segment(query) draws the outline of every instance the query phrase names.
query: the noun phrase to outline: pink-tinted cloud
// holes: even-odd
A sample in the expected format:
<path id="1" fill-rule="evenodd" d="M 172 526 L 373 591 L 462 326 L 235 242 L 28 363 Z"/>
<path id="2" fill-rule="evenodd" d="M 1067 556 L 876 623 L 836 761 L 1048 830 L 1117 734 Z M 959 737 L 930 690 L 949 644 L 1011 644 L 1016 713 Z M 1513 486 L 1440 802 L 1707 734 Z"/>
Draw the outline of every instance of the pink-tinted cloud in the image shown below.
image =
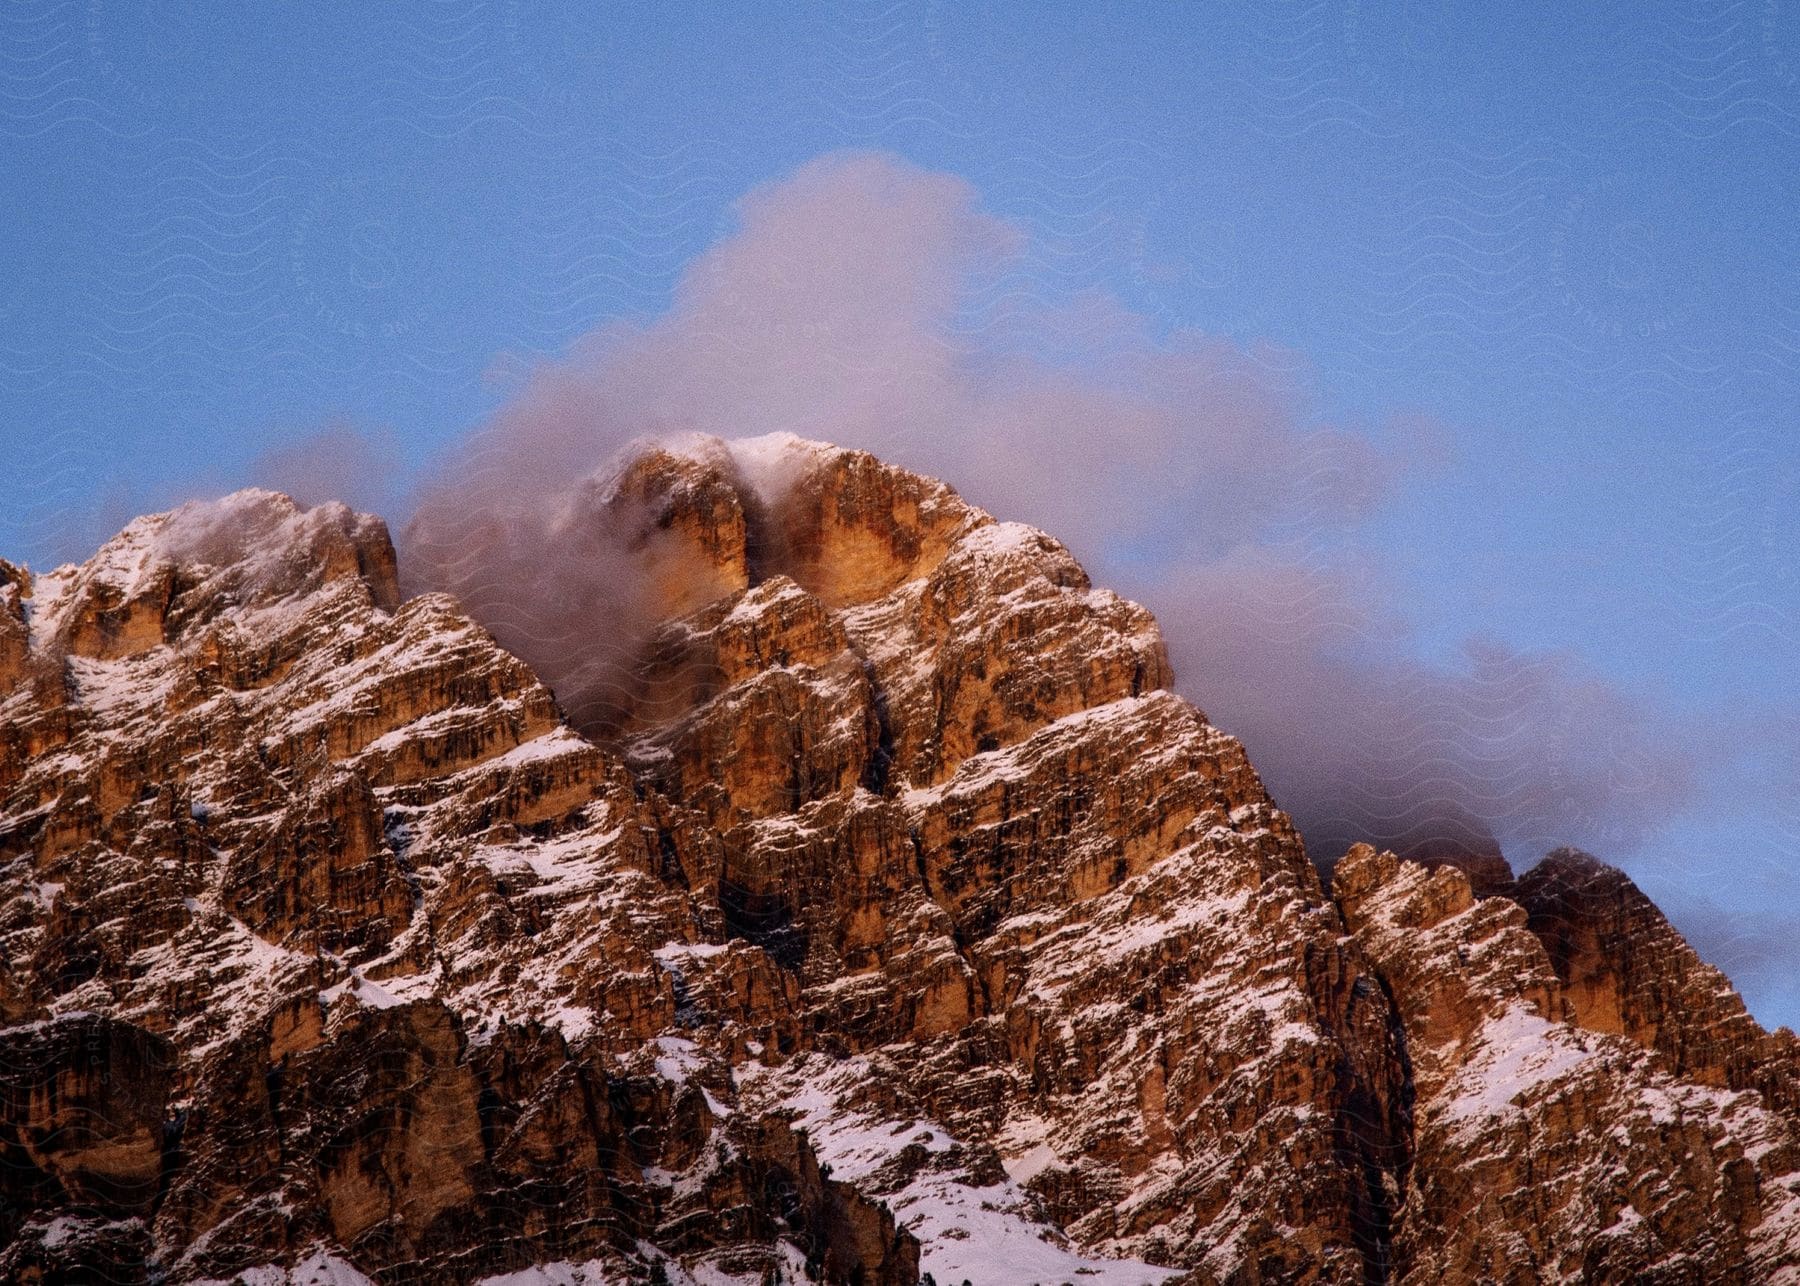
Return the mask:
<path id="1" fill-rule="evenodd" d="M 1115 300 L 1096 295 L 1043 304 L 1025 231 L 983 212 L 970 184 L 880 154 L 827 156 L 742 199 L 739 229 L 689 265 L 664 316 L 600 329 L 565 358 L 534 369 L 511 404 L 441 469 L 409 527 L 407 559 L 416 581 L 450 588 L 577 705 L 618 680 L 637 633 L 634 565 L 579 522 L 585 479 L 632 438 L 692 430 L 733 438 L 780 429 L 865 449 L 941 476 L 999 515 L 1038 523 L 1069 542 L 1097 575 L 1144 597 L 1163 617 L 1185 693 L 1247 742 L 1275 792 L 1328 855 L 1345 840 L 1486 829 L 1519 845 L 1569 841 L 1617 853 L 1684 801 L 1692 765 L 1646 710 L 1563 655 L 1525 655 L 1475 640 L 1448 666 L 1414 659 L 1406 624 L 1386 611 L 1388 580 L 1357 540 L 1358 526 L 1444 445 L 1441 430 L 1412 421 L 1383 434 L 1316 423 L 1292 379 L 1294 356 L 1185 332 L 1159 337 Z"/>
<path id="2" fill-rule="evenodd" d="M 248 469 L 252 484 L 287 493 L 305 506 L 338 499 L 359 512 L 391 512 L 398 498 L 396 482 L 402 471 L 402 452 L 391 434 L 364 431 L 347 424 L 333 424 L 319 431 L 273 447 L 261 454 Z"/>
<path id="3" fill-rule="evenodd" d="M 1525 653 L 1489 639 L 1470 638 L 1449 662 L 1431 665 L 1410 656 L 1405 623 L 1383 616 L 1380 573 L 1310 566 L 1265 548 L 1186 567 L 1144 583 L 1140 593 L 1160 614 L 1182 684 L 1205 703 L 1214 719 L 1244 739 L 1259 767 L 1323 858 L 1364 837 L 1406 848 L 1437 840 L 1478 847 L 1485 833 L 1531 855 L 1567 840 L 1615 856 L 1631 851 L 1692 798 L 1694 765 L 1687 743 L 1648 708 L 1594 674 L 1572 653 Z"/>

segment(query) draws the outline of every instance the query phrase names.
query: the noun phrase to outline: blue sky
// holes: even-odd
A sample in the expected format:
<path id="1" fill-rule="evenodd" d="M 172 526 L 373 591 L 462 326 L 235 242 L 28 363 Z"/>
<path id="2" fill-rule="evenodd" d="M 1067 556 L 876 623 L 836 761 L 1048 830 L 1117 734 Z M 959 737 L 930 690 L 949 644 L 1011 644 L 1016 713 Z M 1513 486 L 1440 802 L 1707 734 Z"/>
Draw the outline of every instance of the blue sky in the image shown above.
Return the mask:
<path id="1" fill-rule="evenodd" d="M 401 507 L 407 477 L 493 412 L 521 361 L 559 351 L 609 319 L 661 313 L 685 264 L 732 229 L 738 197 L 835 148 L 879 149 L 972 183 L 985 209 L 1026 229 L 1031 249 L 1009 288 L 1050 301 L 1107 291 L 1158 333 L 1187 328 L 1278 351 L 1312 417 L 1393 442 L 1394 424 L 1417 424 L 1420 464 L 1358 533 L 1419 656 L 1452 658 L 1466 637 L 1572 654 L 1704 748 L 1701 793 L 1620 861 L 1737 977 L 1761 1018 L 1800 1023 L 1789 938 L 1800 919 L 1800 774 L 1794 753 L 1800 645 L 1800 17 L 1787 6 L 1536 6 L 1476 17 L 1425 4 L 1040 6 L 912 0 L 876 5 L 551 7 L 483 1 L 368 11 L 366 6 L 9 5 L 0 17 L 0 457 L 0 554 L 41 565 L 82 554 L 130 514 L 255 477 L 260 456 L 338 422 L 386 437 L 398 474 L 368 481 L 370 498 Z"/>

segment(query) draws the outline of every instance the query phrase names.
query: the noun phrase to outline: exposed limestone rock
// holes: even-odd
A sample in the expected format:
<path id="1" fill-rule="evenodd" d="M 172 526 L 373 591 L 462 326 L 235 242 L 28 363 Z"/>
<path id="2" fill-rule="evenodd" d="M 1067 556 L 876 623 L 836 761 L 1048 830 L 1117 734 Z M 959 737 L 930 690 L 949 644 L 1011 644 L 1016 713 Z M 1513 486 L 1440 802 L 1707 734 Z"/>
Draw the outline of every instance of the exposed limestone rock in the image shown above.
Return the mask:
<path id="1" fill-rule="evenodd" d="M 23 1216 L 64 1206 L 93 1212 L 112 1219 L 145 1215 L 154 1205 L 164 1171 L 164 1136 L 175 1055 L 166 1041 L 129 1024 L 90 1014 L 0 1029 L 0 1225 L 0 1238 L 17 1235 Z"/>
<path id="2" fill-rule="evenodd" d="M 0 559 L 0 691 L 9 691 L 24 678 L 29 655 L 29 633 L 26 621 L 26 602 L 31 595 L 32 580 L 28 571 Z"/>
<path id="3" fill-rule="evenodd" d="M 1658 909 L 1624 873 L 1576 849 L 1556 850 L 1520 878 L 1516 894 L 1563 984 L 1576 1022 L 1592 1030 L 1624 1035 L 1665 1055 L 1676 1074 L 1702 1084 L 1760 1091 L 1770 1105 L 1800 1118 L 1800 1041 L 1790 1031 L 1766 1032 L 1755 1022 L 1722 972 L 1703 962 Z"/>
<path id="4" fill-rule="evenodd" d="M 1445 865 L 1458 869 L 1468 880 L 1476 897 L 1499 895 L 1513 896 L 1515 892 L 1515 876 L 1497 842 L 1484 835 L 1465 838 L 1440 836 L 1418 840 L 1411 844 L 1390 848 L 1399 856 L 1432 870 Z"/>
<path id="5" fill-rule="evenodd" d="M 654 614 L 664 618 L 676 617 L 750 584 L 750 538 L 743 496 L 731 478 L 722 448 L 715 448 L 708 459 L 654 448 L 642 452 L 596 500 L 606 512 L 602 522 L 630 527 L 626 545 L 650 571 Z"/>
<path id="6" fill-rule="evenodd" d="M 570 538 L 643 574 L 655 621 L 633 666 L 571 726 L 544 683 L 442 594 L 398 600 L 393 552 L 378 521 L 257 491 L 136 521 L 86 564 L 32 577 L 0 566 L 0 1003 L 6 1187 L 0 1275 L 183 1282 L 306 1265 L 388 1281 L 463 1282 L 540 1265 L 591 1265 L 610 1280 L 908 1282 L 1319 1282 L 1774 1277 L 1800 1254 L 1789 1062 L 1730 1002 L 1698 1003 L 1714 979 L 1645 902 L 1552 864 L 1518 883 L 1477 861 L 1426 867 L 1358 849 L 1337 868 L 1331 897 L 1237 743 L 1173 693 L 1162 637 L 1144 609 L 1094 587 L 1061 544 L 870 456 L 782 437 L 649 448 L 575 497 Z M 84 1142 L 52 1138 L 71 1110 L 102 1123 Z M 1626 947 L 1666 932 L 1654 969 Z"/>
<path id="7" fill-rule="evenodd" d="M 1522 907 L 1502 897 L 1475 900 L 1464 875 L 1447 867 L 1434 871 L 1361 846 L 1342 859 L 1333 880 L 1346 923 L 1394 995 L 1406 1032 L 1416 1134 L 1408 1197 L 1398 1222 L 1393 1259 L 1402 1281 L 1513 1281 L 1770 1280 L 1800 1270 L 1800 1154 L 1790 1124 L 1751 1094 L 1736 1094 L 1672 1076 L 1657 1053 L 1630 1039 L 1587 1031 L 1569 1022 L 1573 1009 Z"/>
<path id="8" fill-rule="evenodd" d="M 777 435 L 738 452 L 736 462 L 764 485 L 774 514 L 765 524 L 763 567 L 779 567 L 832 608 L 874 601 L 937 567 L 960 536 L 992 519 L 967 504 L 946 484 L 894 468 L 865 453 L 842 451 L 815 452 L 810 445 Z"/>

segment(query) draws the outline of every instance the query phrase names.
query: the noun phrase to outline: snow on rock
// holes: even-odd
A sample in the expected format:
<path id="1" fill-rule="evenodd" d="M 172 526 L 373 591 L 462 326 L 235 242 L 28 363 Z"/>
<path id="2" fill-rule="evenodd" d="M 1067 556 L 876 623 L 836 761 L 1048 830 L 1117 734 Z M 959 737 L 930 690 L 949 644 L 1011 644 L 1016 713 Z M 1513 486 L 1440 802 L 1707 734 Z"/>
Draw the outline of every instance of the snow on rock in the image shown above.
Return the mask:
<path id="1" fill-rule="evenodd" d="M 1050 1283 L 1076 1279 L 1104 1286 L 1144 1286 L 1180 1276 L 1182 1270 L 1124 1260 L 1084 1256 L 1070 1248 L 1066 1235 L 1036 1215 L 1029 1194 L 1009 1178 L 983 1185 L 958 1172 L 969 1146 L 937 1122 L 919 1119 L 894 1121 L 857 1106 L 856 1097 L 873 1075 L 868 1059 L 852 1059 L 837 1063 L 809 1056 L 778 1070 L 757 1067 L 743 1080 L 745 1101 L 790 1116 L 835 1178 L 859 1184 L 880 1195 L 922 1246 L 921 1268 L 941 1283 L 976 1282 Z"/>
<path id="2" fill-rule="evenodd" d="M 201 1278 L 195 1281 L 194 1286 L 242 1286 L 375 1286 L 373 1279 L 355 1269 L 340 1253 L 320 1249 L 313 1251 L 290 1267 L 270 1264 L 247 1269 L 228 1279 Z"/>
<path id="3" fill-rule="evenodd" d="M 1670 1033 L 1600 1033 L 1607 995 L 1566 986 L 1519 905 L 1473 895 L 1464 877 L 1357 850 L 1336 870 L 1330 896 L 1239 745 L 1174 693 L 1157 623 L 1140 607 L 1092 585 L 1063 545 L 873 457 L 779 434 L 732 444 L 695 436 L 620 462 L 568 514 L 578 524 L 626 502 L 665 525 L 643 548 L 664 615 L 614 697 L 616 721 L 583 737 L 541 679 L 442 593 L 399 602 L 392 550 L 378 521 L 257 491 L 136 521 L 86 563 L 34 577 L 0 568 L 0 1046 L 0 1070 L 53 1066 L 78 1028 L 86 1063 L 22 1104 L 78 1103 L 97 1121 L 181 1121 L 178 1150 L 153 1128 L 95 1144 L 159 1171 L 140 1205 L 36 1210 L 21 1236 L 44 1255 L 140 1244 L 167 1281 L 353 1282 L 416 1275 L 549 1286 L 611 1282 L 760 1283 L 776 1273 L 909 1286 L 917 1265 L 943 1286 L 1203 1278 L 1336 1281 L 1562 1277 L 1780 1280 L 1800 1266 L 1800 1146 L 1780 1064 L 1734 1015 L 1729 1043 Z M 1567 917 L 1559 929 L 1594 979 L 1597 935 Z M 1616 984 L 1641 1002 L 1660 975 L 1631 967 Z M 28 1175 L 35 1194 L 80 1181 L 77 1168 Z"/>

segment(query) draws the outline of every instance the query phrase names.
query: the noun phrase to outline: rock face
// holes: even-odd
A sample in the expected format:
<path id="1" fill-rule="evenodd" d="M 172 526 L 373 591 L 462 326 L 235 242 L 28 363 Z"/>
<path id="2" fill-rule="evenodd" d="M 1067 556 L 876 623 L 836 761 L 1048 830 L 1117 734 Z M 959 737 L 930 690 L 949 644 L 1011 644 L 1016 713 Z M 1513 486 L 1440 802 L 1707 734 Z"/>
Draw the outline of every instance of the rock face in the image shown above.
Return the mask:
<path id="1" fill-rule="evenodd" d="M 1515 896 L 1528 912 L 1530 928 L 1541 938 L 1569 999 L 1575 1021 L 1585 1028 L 1627 1036 L 1660 1052 L 1678 1073 L 1701 1084 L 1759 1092 L 1771 1107 L 1800 1118 L 1800 1042 L 1791 1031 L 1765 1032 L 1751 1017 L 1723 974 L 1699 958 L 1653 903 L 1623 873 L 1576 849 L 1561 849 L 1549 855 L 1521 879 Z"/>
<path id="2" fill-rule="evenodd" d="M 1353 849 L 1328 893 L 1237 743 L 1175 694 L 1159 630 L 1144 610 L 1094 586 L 1061 544 L 868 456 L 784 437 L 651 448 L 582 492 L 596 530 L 630 531 L 658 622 L 613 691 L 570 723 L 546 686 L 443 594 L 400 600 L 393 549 L 378 521 L 257 491 L 136 521 L 86 564 L 34 576 L 0 564 L 0 861 L 7 871 L 0 913 L 0 1276 L 10 1280 L 351 1280 L 468 1282 L 542 1266 L 552 1281 L 1181 1282 L 1774 1279 L 1800 1271 L 1792 1035 L 1768 1035 L 1616 871 L 1555 856 L 1514 884 L 1488 861 L 1429 866 Z M 1478 901 L 1459 865 L 1494 876 Z"/>
<path id="3" fill-rule="evenodd" d="M 1348 927 L 1392 992 L 1406 1033 L 1413 1094 L 1415 1156 L 1393 1254 L 1408 1276 L 1423 1281 L 1510 1281 L 1775 1280 L 1795 1273 L 1800 1250 L 1800 1158 L 1790 1120 L 1770 1110 L 1757 1094 L 1723 1091 L 1687 1076 L 1659 1050 L 1624 1036 L 1599 1034 L 1578 1024 L 1578 1011 L 1521 905 L 1501 896 L 1477 901 L 1464 874 L 1448 866 L 1434 871 L 1363 846 L 1346 855 L 1334 874 L 1334 894 Z"/>

